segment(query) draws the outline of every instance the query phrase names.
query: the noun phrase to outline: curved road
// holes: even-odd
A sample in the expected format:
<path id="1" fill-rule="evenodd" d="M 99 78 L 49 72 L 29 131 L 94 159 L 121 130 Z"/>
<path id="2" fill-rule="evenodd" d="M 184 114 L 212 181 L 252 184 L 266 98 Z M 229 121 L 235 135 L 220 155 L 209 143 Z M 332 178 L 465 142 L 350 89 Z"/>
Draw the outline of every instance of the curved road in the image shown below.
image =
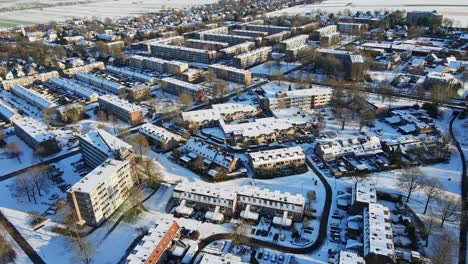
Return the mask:
<path id="1" fill-rule="evenodd" d="M 449 130 L 451 136 L 454 142 L 456 147 L 459 151 L 462 162 L 461 189 L 461 214 L 460 223 L 459 246 L 459 264 L 466 264 L 467 243 L 468 207 L 468 182 L 466 160 L 462 148 L 457 140 L 453 131 L 453 124 L 457 117 L 459 113 L 455 111 L 450 121 Z"/>
<path id="2" fill-rule="evenodd" d="M 250 246 L 266 248 L 286 253 L 303 254 L 312 253 L 318 250 L 322 246 L 324 242 L 327 237 L 327 228 L 331 205 L 332 199 L 332 190 L 325 177 L 318 171 L 315 168 L 307 158 L 306 160 L 309 165 L 319 178 L 324 186 L 326 194 L 324 209 L 322 215 L 319 229 L 319 233 L 316 241 L 307 247 L 301 248 L 294 248 L 281 245 L 249 237 L 245 237 L 243 238 L 249 242 L 245 242 Z M 191 263 L 194 263 L 197 257 L 206 246 L 215 241 L 225 239 L 230 239 L 232 235 L 229 233 L 224 233 L 220 234 L 216 234 L 203 239 L 199 242 L 197 251 L 192 259 Z"/>

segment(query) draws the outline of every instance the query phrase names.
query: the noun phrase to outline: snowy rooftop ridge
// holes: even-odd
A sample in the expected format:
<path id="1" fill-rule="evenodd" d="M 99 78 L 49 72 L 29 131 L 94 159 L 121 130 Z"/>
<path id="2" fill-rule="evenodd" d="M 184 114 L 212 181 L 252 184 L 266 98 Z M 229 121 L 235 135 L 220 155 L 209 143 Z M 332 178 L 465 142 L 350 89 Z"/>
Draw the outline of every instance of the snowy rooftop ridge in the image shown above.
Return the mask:
<path id="1" fill-rule="evenodd" d="M 273 191 L 266 188 L 264 189 L 252 186 L 241 186 L 237 193 L 240 195 L 252 197 L 267 200 L 282 202 L 286 202 L 290 204 L 294 204 L 302 206 L 305 202 L 304 196 L 300 194 L 292 194 L 288 192 L 281 192 L 277 190 Z"/>
<path id="2" fill-rule="evenodd" d="M 161 78 L 161 82 L 165 82 L 180 86 L 191 90 L 198 91 L 205 89 L 205 87 L 201 85 L 197 84 L 194 84 L 170 77 L 167 77 L 162 79 Z"/>
<path id="3" fill-rule="evenodd" d="M 364 256 L 372 253 L 377 255 L 392 256 L 395 254 L 395 250 L 394 246 L 390 210 L 386 207 L 381 204 L 369 204 L 368 208 L 364 208 L 364 234 L 366 234 L 364 240 L 365 240 L 364 247 Z"/>
<path id="4" fill-rule="evenodd" d="M 99 130 L 90 131 L 86 134 L 80 136 L 81 139 L 85 140 L 94 146 L 98 148 L 104 153 L 110 156 L 109 157 L 113 155 L 116 151 L 120 151 L 122 149 L 132 149 L 133 147 L 129 144 L 115 136 L 104 130 L 98 129 Z"/>
<path id="5" fill-rule="evenodd" d="M 24 118 L 17 119 L 13 122 L 15 126 L 17 126 L 26 132 L 30 136 L 34 138 L 37 142 L 43 142 L 55 138 L 55 135 L 53 133 L 49 132 L 47 127 L 44 123 L 32 118 L 28 117 L 22 117 Z"/>
<path id="6" fill-rule="evenodd" d="M 182 138 L 178 135 L 173 133 L 161 127 L 153 125 L 154 124 L 149 123 L 145 123 L 140 127 L 139 132 L 144 134 L 157 140 L 161 142 L 172 139 L 179 140 Z"/>
<path id="7" fill-rule="evenodd" d="M 79 181 L 72 186 L 69 191 L 73 191 L 89 193 L 102 184 L 109 181 L 109 180 L 117 171 L 128 163 L 128 161 L 121 161 L 113 159 L 108 159 L 103 163 L 95 168 Z"/>
<path id="8" fill-rule="evenodd" d="M 255 165 L 266 164 L 274 162 L 277 162 L 289 160 L 295 160 L 299 158 L 305 158 L 304 152 L 302 148 L 298 146 L 285 148 L 266 150 L 254 152 L 249 153 L 250 158 Z"/>
<path id="9" fill-rule="evenodd" d="M 101 96 L 100 95 L 99 99 L 111 104 L 117 106 L 130 112 L 140 111 L 142 110 L 141 107 L 135 104 L 131 103 L 126 100 L 122 99 L 117 96 L 108 94 L 105 95 Z"/>
<path id="10" fill-rule="evenodd" d="M 361 183 L 356 183 L 353 187 L 352 191 L 353 193 L 352 200 L 353 198 L 353 203 L 355 202 L 372 203 L 376 203 L 377 201 L 377 193 L 374 184 L 370 183 L 360 182 Z"/>
<path id="11" fill-rule="evenodd" d="M 32 101 L 34 101 L 35 104 L 39 104 L 42 108 L 50 108 L 58 106 L 54 103 L 45 98 L 40 94 L 33 90 L 24 88 L 23 86 L 15 85 L 10 89 L 16 93 L 20 94 L 20 95 L 25 97 Z"/>
<path id="12" fill-rule="evenodd" d="M 297 124 L 287 118 L 280 118 L 269 117 L 265 118 L 254 119 L 256 120 L 248 123 L 232 124 L 226 124 L 221 120 L 220 122 L 221 128 L 226 135 L 232 133 L 236 134 L 240 134 L 246 137 L 256 137 L 262 135 L 268 135 L 280 131 L 286 130 L 292 128 Z"/>
<path id="13" fill-rule="evenodd" d="M 20 116 L 19 115 L 16 110 L 6 104 L 2 101 L 0 99 L 0 116 L 2 116 L 4 118 L 9 120 L 16 115 Z"/>
<path id="14" fill-rule="evenodd" d="M 174 191 L 182 192 L 187 193 L 192 193 L 204 196 L 227 199 L 228 200 L 235 200 L 236 198 L 236 194 L 234 191 L 227 189 L 221 188 L 216 186 L 208 185 L 197 184 L 195 183 L 187 184 L 181 183 L 183 184 L 177 184 L 175 187 Z"/>
<path id="15" fill-rule="evenodd" d="M 145 263 L 149 258 L 155 249 L 162 250 L 158 248 L 161 242 L 169 242 L 167 241 L 162 241 L 166 238 L 165 236 L 170 230 L 173 226 L 175 222 L 176 226 L 177 224 L 175 221 L 167 219 L 163 219 L 156 224 L 156 225 L 148 230 L 148 234 L 142 238 L 142 240 L 137 244 L 132 252 L 128 255 L 126 264 L 138 264 Z"/>

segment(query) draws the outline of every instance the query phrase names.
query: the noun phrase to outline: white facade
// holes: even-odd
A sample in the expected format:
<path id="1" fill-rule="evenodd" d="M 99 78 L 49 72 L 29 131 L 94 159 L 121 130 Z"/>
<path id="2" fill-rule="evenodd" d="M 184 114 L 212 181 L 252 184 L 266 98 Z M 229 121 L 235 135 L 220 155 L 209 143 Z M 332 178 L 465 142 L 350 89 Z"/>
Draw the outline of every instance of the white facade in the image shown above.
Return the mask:
<path id="1" fill-rule="evenodd" d="M 280 168 L 292 165 L 302 166 L 305 162 L 305 154 L 302 148 L 298 146 L 293 147 L 268 150 L 249 153 L 249 160 L 251 165 L 254 170 L 259 169 L 265 169 Z"/>

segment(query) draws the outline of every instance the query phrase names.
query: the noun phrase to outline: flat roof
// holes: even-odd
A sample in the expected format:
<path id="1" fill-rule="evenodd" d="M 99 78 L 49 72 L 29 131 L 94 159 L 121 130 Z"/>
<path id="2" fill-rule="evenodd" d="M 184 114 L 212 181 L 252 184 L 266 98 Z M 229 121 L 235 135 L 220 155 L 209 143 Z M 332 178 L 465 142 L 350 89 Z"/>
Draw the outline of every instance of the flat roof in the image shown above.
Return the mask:
<path id="1" fill-rule="evenodd" d="M 54 134 L 50 132 L 46 125 L 42 122 L 32 118 L 28 117 L 22 117 L 24 118 L 17 119 L 13 121 L 14 125 L 19 127 L 23 130 L 30 136 L 34 138 L 37 142 L 43 142 L 55 138 Z"/>
<path id="2" fill-rule="evenodd" d="M 99 99 L 109 103 L 125 110 L 130 112 L 141 111 L 142 109 L 141 107 L 126 100 L 122 99 L 117 96 L 108 94 L 107 94 L 99 97 Z"/>
<path id="3" fill-rule="evenodd" d="M 365 240 L 369 243 L 364 243 L 364 254 L 372 253 L 377 255 L 392 256 L 395 254 L 395 250 L 394 245 L 393 238 L 391 214 L 389 208 L 386 207 L 380 204 L 375 203 L 373 204 L 369 204 L 368 208 L 365 208 L 365 212 L 364 214 L 365 220 L 364 227 L 368 229 L 367 235 L 365 235 Z"/>

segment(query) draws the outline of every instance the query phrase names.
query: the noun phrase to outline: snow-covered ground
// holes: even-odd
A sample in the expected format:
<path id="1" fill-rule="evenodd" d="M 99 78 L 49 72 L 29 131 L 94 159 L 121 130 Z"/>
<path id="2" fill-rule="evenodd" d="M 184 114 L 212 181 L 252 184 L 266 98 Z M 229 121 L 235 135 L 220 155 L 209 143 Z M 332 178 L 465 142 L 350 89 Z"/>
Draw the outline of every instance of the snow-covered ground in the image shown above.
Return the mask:
<path id="1" fill-rule="evenodd" d="M 327 0 L 320 3 L 314 4 L 301 5 L 279 10 L 268 14 L 270 16 L 280 16 L 285 14 L 289 15 L 304 14 L 313 12 L 319 10 L 329 12 L 337 12 L 347 10 L 347 9 L 353 12 L 362 11 L 395 10 L 420 11 L 431 11 L 436 10 L 445 16 L 455 20 L 455 25 L 466 26 L 468 19 L 468 5 L 466 5 L 466 1 L 460 0 L 449 0 L 442 2 L 435 0 L 402 0 L 389 2 L 385 0 Z"/>
<path id="2" fill-rule="evenodd" d="M 87 4 L 74 5 L 70 6 L 57 6 L 45 8 L 33 8 L 24 10 L 4 12 L 0 14 L 0 19 L 15 20 L 20 20 L 26 23 L 47 23 L 51 21 L 62 21 L 75 18 L 86 18 L 97 17 L 101 19 L 108 17 L 115 19 L 125 17 L 136 16 L 166 8 L 184 8 L 190 6 L 211 3 L 216 0 L 194 0 L 190 1 L 158 0 L 141 0 L 137 1 L 129 0 L 101 0 L 99 1 L 91 1 Z M 1 1 L 2 6 L 7 4 L 20 2 L 21 1 Z M 42 2 L 51 3 L 52 1 L 39 0 L 34 2 Z M 21 2 L 31 2 L 23 0 Z"/>

